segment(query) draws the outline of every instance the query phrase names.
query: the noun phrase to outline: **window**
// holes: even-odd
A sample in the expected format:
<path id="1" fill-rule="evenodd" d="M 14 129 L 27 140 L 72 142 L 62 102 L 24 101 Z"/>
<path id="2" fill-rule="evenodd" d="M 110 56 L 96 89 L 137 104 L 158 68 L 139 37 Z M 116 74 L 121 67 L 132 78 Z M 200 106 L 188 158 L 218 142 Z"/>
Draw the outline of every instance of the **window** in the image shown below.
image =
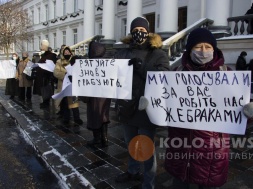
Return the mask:
<path id="1" fill-rule="evenodd" d="M 99 26 L 99 35 L 102 35 L 102 23 L 100 23 Z"/>
<path id="2" fill-rule="evenodd" d="M 63 43 L 61 44 L 66 44 L 66 31 L 63 31 L 62 33 L 63 39 Z"/>
<path id="3" fill-rule="evenodd" d="M 34 11 L 32 9 L 31 14 L 31 22 L 34 26 Z"/>
<path id="4" fill-rule="evenodd" d="M 66 15 L 66 0 L 63 0 L 63 15 Z"/>
<path id="5" fill-rule="evenodd" d="M 187 24 L 187 7 L 182 7 L 178 9 L 178 32 L 186 28 Z"/>
<path id="6" fill-rule="evenodd" d="M 34 37 L 31 42 L 32 44 L 32 49 L 30 50 L 34 50 L 35 49 L 34 46 L 35 48 L 34 43 Z"/>
<path id="7" fill-rule="evenodd" d="M 56 18 L 56 1 L 54 1 L 53 4 L 53 18 Z"/>
<path id="8" fill-rule="evenodd" d="M 38 9 L 38 23 L 42 22 L 41 21 L 41 17 L 40 16 L 41 12 L 39 7 Z"/>
<path id="9" fill-rule="evenodd" d="M 45 9 L 46 21 L 50 20 L 49 19 L 49 16 L 48 5 L 45 5 Z"/>
<path id="10" fill-rule="evenodd" d="M 121 36 L 124 36 L 128 34 L 127 31 L 127 19 L 125 18 L 123 19 L 122 20 L 122 32 Z"/>
<path id="11" fill-rule="evenodd" d="M 75 45 L 78 41 L 76 40 L 78 40 L 78 36 L 77 29 L 73 29 L 73 33 L 74 41 L 73 41 Z"/>
<path id="12" fill-rule="evenodd" d="M 58 47 L 57 46 L 57 37 L 56 33 L 53 33 L 53 40 L 54 48 Z"/>
<path id="13" fill-rule="evenodd" d="M 49 40 L 48 35 L 45 35 L 45 39 L 48 40 Z"/>
<path id="14" fill-rule="evenodd" d="M 74 0 L 74 12 L 77 12 L 78 10 L 78 0 Z"/>
<path id="15" fill-rule="evenodd" d="M 155 31 L 155 13 L 150 14 L 146 15 L 146 19 L 148 20 L 149 24 L 149 29 L 151 33 L 154 33 Z"/>
<path id="16" fill-rule="evenodd" d="M 39 35 L 38 40 L 38 45 L 39 45 L 38 49 L 40 50 L 41 43 L 40 45 L 41 41 L 41 37 Z"/>

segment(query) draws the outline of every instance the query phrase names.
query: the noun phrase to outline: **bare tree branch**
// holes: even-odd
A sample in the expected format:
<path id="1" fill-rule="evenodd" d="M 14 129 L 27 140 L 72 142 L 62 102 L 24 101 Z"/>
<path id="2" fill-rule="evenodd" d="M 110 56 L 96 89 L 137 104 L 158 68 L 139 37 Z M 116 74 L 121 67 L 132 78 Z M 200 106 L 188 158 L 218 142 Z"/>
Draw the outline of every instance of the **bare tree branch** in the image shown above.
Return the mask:
<path id="1" fill-rule="evenodd" d="M 14 50 L 10 48 L 14 43 L 17 47 L 18 46 L 22 45 L 23 42 L 32 41 L 33 37 L 31 30 L 31 20 L 29 19 L 28 12 L 22 9 L 21 2 L 20 0 L 0 0 L 0 44 L 1 46 L 4 50 L 8 59 L 10 50 Z"/>

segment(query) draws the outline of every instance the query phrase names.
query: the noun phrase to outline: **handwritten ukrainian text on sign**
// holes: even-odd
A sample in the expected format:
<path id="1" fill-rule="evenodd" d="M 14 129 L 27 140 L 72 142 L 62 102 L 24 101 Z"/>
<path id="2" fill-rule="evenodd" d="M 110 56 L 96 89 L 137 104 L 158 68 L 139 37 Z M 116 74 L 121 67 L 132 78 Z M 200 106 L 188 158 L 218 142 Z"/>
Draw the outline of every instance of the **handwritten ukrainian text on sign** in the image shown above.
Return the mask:
<path id="1" fill-rule="evenodd" d="M 157 125 L 164 126 L 168 126 L 193 129 L 201 130 L 214 131 L 225 133 L 238 134 L 244 134 L 245 132 L 247 120 L 243 113 L 243 105 L 247 104 L 250 100 L 250 94 L 251 76 L 249 71 L 230 71 L 224 72 L 220 71 L 204 72 L 148 72 L 146 80 L 145 97 L 149 100 L 149 104 L 146 110 L 151 122 Z"/>
<path id="2" fill-rule="evenodd" d="M 132 89 L 132 79 L 133 67 L 128 65 L 128 59 L 77 59 L 73 66 L 72 73 L 72 96 L 79 96 L 102 97 L 109 98 L 126 99 L 131 99 Z"/>
<path id="3" fill-rule="evenodd" d="M 0 79 L 2 79 L 15 78 L 16 70 L 16 61 L 14 60 L 1 60 L 0 63 Z"/>

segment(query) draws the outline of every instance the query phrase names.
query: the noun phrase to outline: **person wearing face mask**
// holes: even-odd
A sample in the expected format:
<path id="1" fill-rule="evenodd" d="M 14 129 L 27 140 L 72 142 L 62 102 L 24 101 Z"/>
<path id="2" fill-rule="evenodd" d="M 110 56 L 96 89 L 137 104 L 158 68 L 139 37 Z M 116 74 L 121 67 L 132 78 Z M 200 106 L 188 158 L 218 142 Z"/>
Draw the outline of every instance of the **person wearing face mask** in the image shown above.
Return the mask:
<path id="1" fill-rule="evenodd" d="M 50 85 L 52 88 L 53 91 L 54 87 L 54 78 L 52 72 L 45 70 L 39 67 L 37 67 L 33 69 L 36 70 L 36 77 L 34 80 L 33 94 L 36 94 L 42 96 L 42 88 L 48 85 Z M 40 55 L 42 56 L 38 62 L 39 63 L 46 63 L 46 60 L 50 60 L 56 63 L 57 57 L 56 59 L 56 54 L 49 51 L 49 42 L 46 40 L 42 40 L 41 43 L 41 51 L 44 53 Z M 43 99 L 43 101 L 44 102 L 40 103 L 40 108 L 44 108 L 49 107 L 50 103 L 50 98 L 46 98 L 48 99 Z"/>
<path id="2" fill-rule="evenodd" d="M 10 78 L 6 80 L 5 96 L 6 95 L 10 95 L 10 99 L 14 99 L 15 96 L 19 96 L 19 83 L 17 79 L 17 71 L 16 74 L 15 78 Z M 12 56 L 12 60 L 15 60 L 16 64 L 16 66 L 17 68 L 20 60 L 19 57 L 17 53 L 13 53 Z"/>
<path id="3" fill-rule="evenodd" d="M 25 73 L 23 73 L 23 72 L 26 67 L 28 63 L 28 61 L 30 65 L 27 66 L 33 66 L 30 64 L 33 64 L 30 60 L 27 52 L 23 52 L 22 55 L 22 61 L 21 59 L 17 69 L 19 84 L 19 92 L 20 90 L 19 99 L 21 100 L 25 100 L 25 97 L 27 102 L 31 102 L 32 92 L 33 81 L 32 80 L 28 80 Z"/>
<path id="4" fill-rule="evenodd" d="M 165 168 L 169 174 L 174 177 L 172 187 L 176 189 L 186 189 L 192 187 L 202 189 L 216 189 L 226 183 L 228 174 L 229 159 L 229 147 L 226 145 L 219 147 L 212 145 L 212 139 L 219 141 L 222 139 L 229 139 L 229 134 L 214 132 L 200 130 L 188 129 L 172 127 L 168 127 L 168 145 L 165 157 Z M 183 55 L 181 65 L 174 70 L 181 71 L 208 71 L 231 70 L 228 66 L 224 70 L 224 58 L 221 50 L 217 48 L 216 40 L 211 32 L 204 28 L 196 28 L 189 34 L 186 46 L 186 50 Z M 185 147 L 186 145 L 193 144 L 196 138 L 203 140 L 204 144 L 208 145 L 208 148 L 191 145 L 191 147 Z M 182 144 L 182 148 L 171 144 L 171 142 L 169 142 L 175 138 L 178 140 L 185 141 L 187 140 L 187 144 Z M 214 153 L 219 155 L 223 158 L 215 158 Z M 200 158 L 196 158 L 198 154 L 204 154 Z M 211 152 L 213 156 L 209 156 Z"/>
<path id="5" fill-rule="evenodd" d="M 60 111 L 62 115 L 63 119 L 63 124 L 68 124 L 70 120 L 70 109 L 72 110 L 73 114 L 74 122 L 79 125 L 83 124 L 83 122 L 80 118 L 79 107 L 79 105 L 77 97 L 65 97 L 62 99 L 57 99 L 57 106 L 60 106 Z M 66 46 L 65 46 L 61 52 L 61 59 L 58 59 L 53 73 L 56 78 L 58 79 L 57 86 L 57 93 L 61 91 L 62 89 L 63 81 L 67 71 L 65 67 L 69 65 L 72 58 L 74 59 L 75 58 L 72 53 L 70 47 Z"/>
<path id="6" fill-rule="evenodd" d="M 157 34 L 149 33 L 149 22 L 143 17 L 136 17 L 131 23 L 130 29 L 131 35 L 124 38 L 122 42 L 129 45 L 129 48 L 123 49 L 117 52 L 114 57 L 116 59 L 130 59 L 128 65 L 133 67 L 132 94 L 132 100 L 126 101 L 126 104 L 139 103 L 140 96 L 144 96 L 144 91 L 146 79 L 147 71 L 169 71 L 169 62 L 168 57 L 165 52 L 161 49 L 162 45 L 161 37 Z M 140 135 L 146 137 L 154 144 L 154 139 L 156 131 L 156 126 L 151 123 L 145 111 L 138 111 L 135 105 L 131 110 L 124 111 L 125 108 L 119 99 L 116 103 L 118 108 L 118 113 L 120 120 L 124 120 L 122 127 L 124 131 L 124 135 L 126 144 L 129 145 L 132 139 Z M 121 183 L 141 179 L 141 175 L 140 170 L 141 162 L 131 156 L 129 150 L 129 154 L 127 171 L 118 176 L 114 181 Z M 156 169 L 157 168 L 155 151 L 148 159 L 143 161 L 144 169 L 142 188 L 154 188 Z"/>

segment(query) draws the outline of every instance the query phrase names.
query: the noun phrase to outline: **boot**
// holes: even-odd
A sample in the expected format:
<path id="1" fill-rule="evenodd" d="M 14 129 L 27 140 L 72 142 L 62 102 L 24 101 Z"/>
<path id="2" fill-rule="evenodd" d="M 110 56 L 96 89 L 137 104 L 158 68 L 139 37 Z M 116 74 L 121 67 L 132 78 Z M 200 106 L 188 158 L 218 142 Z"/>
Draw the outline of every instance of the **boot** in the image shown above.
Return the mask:
<path id="1" fill-rule="evenodd" d="M 108 125 L 107 124 L 103 124 L 101 128 L 101 143 L 103 147 L 107 147 L 108 145 L 108 139 L 107 135 Z"/>
<path id="2" fill-rule="evenodd" d="M 87 142 L 87 144 L 92 146 L 95 145 L 102 143 L 101 142 L 101 129 L 97 129 L 92 131 L 93 133 L 93 138 L 94 136 L 93 140 Z"/>
<path id="3" fill-rule="evenodd" d="M 74 122 L 79 125 L 82 125 L 83 123 L 83 122 L 80 118 L 79 108 L 72 108 L 73 115 L 74 119 Z"/>

